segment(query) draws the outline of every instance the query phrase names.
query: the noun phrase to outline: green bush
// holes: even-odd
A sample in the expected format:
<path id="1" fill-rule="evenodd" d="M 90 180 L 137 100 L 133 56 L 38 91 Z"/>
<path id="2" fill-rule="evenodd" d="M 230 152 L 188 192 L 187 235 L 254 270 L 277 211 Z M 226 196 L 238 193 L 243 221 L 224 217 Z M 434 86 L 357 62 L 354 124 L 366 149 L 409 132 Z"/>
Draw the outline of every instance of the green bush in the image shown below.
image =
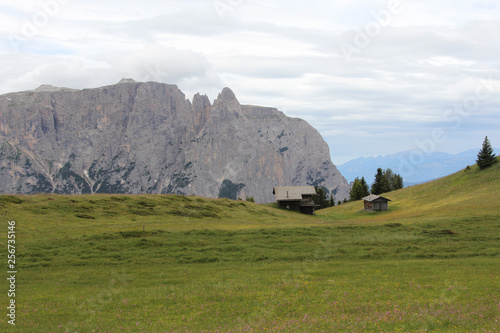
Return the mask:
<path id="1" fill-rule="evenodd" d="M 77 219 L 78 218 L 85 219 L 93 220 L 96 218 L 92 216 L 87 214 L 76 214 Z"/>

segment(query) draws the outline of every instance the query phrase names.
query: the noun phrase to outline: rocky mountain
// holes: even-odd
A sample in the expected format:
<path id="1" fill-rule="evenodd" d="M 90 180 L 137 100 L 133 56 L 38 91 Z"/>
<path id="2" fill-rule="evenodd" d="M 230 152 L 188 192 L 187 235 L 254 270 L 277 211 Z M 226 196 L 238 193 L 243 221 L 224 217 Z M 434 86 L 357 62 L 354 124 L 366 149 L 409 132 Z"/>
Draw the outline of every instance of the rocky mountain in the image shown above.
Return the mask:
<path id="1" fill-rule="evenodd" d="M 340 201 L 349 194 L 348 184 L 331 161 L 328 146 L 317 131 L 303 120 L 288 117 L 276 109 L 240 104 L 232 91 L 226 87 L 211 105 L 207 96 L 196 94 L 191 103 L 176 86 L 151 82 L 140 83 L 127 79 L 114 85 L 93 89 L 75 90 L 44 85 L 36 90 L 0 95 L 0 193 L 30 194 L 35 193 L 60 193 L 69 194 L 92 193 L 169 193 L 232 198 L 253 196 L 257 202 L 273 202 L 272 186 L 295 185 L 319 185 L 325 187 Z"/>

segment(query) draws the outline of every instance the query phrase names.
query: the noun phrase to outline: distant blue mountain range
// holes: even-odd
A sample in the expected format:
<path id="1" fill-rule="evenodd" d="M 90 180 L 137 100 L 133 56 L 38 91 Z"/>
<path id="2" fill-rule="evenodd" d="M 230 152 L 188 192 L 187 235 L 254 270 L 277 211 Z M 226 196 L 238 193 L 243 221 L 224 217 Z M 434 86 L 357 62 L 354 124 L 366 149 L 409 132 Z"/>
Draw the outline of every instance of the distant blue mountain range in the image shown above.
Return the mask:
<path id="1" fill-rule="evenodd" d="M 456 154 L 452 154 L 437 152 L 427 154 L 417 151 L 407 151 L 389 155 L 374 157 L 361 157 L 347 162 L 341 165 L 337 165 L 338 169 L 347 180 L 351 183 L 357 177 L 364 177 L 369 185 L 373 182 L 377 168 L 387 169 L 390 168 L 395 173 L 399 174 L 403 177 L 405 186 L 410 186 L 443 177 L 456 172 L 470 165 L 475 165 L 479 148 Z M 500 153 L 500 149 L 494 149 L 496 156 Z"/>

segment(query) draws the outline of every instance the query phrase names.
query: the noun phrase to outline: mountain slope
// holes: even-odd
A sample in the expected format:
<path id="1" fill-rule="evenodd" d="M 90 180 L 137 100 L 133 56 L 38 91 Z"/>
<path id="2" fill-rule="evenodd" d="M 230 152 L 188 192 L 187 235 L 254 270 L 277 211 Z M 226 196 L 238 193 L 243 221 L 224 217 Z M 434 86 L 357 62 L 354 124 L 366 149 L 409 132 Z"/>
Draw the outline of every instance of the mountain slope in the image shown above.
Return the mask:
<path id="1" fill-rule="evenodd" d="M 419 222 L 437 220 L 467 219 L 472 222 L 476 219 L 490 219 L 496 222 L 500 221 L 500 207 L 497 200 L 500 195 L 500 157 L 497 157 L 498 162 L 488 169 L 481 170 L 475 165 L 451 175 L 431 182 L 384 194 L 383 196 L 392 200 L 389 204 L 390 211 L 376 214 L 363 212 L 363 201 L 358 201 L 324 210 L 318 211 L 318 215 L 333 217 L 337 220 L 384 221 L 398 220 Z"/>
<path id="2" fill-rule="evenodd" d="M 389 155 L 373 157 L 361 157 L 337 166 L 342 175 L 350 182 L 357 177 L 364 177 L 368 183 L 372 183 L 377 168 L 392 169 L 394 172 L 402 175 L 407 186 L 440 178 L 449 175 L 475 163 L 479 149 L 470 150 L 457 154 L 450 154 L 438 152 L 431 153 L 425 156 L 425 160 L 419 162 L 418 164 L 408 162 L 417 158 L 411 156 L 412 151 L 408 151 Z M 495 149 L 495 153 L 498 155 L 500 150 Z"/>
<path id="3" fill-rule="evenodd" d="M 277 109 L 240 105 L 233 92 L 226 87 L 212 105 L 206 96 L 196 94 L 191 103 L 176 86 L 151 82 L 141 83 L 123 79 L 119 84 L 93 89 L 75 90 L 45 86 L 36 90 L 0 96 L 0 193 L 53 193 L 68 194 L 91 193 L 172 193 L 216 197 L 223 196 L 231 198 L 254 196 L 257 202 L 273 202 L 272 187 L 282 185 L 322 185 L 340 199 L 349 195 L 348 185 L 331 161 L 328 146 L 317 131 L 301 119 L 289 118 Z"/>

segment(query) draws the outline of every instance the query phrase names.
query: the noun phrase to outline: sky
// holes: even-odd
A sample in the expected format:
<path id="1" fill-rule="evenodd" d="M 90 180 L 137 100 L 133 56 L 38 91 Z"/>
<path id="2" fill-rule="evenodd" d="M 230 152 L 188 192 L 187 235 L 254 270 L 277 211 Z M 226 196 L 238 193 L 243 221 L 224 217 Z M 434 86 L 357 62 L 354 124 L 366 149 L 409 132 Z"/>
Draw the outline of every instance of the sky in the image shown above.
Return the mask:
<path id="1" fill-rule="evenodd" d="M 494 147 L 500 147 L 500 8 L 499 0 L 349 0 L 341 1 L 311 0 L 307 1 L 289 0 L 145 0 L 139 1 L 119 0 L 34 0 L 12 1 L 0 0 L 0 94 L 34 89 L 43 84 L 80 89 L 116 84 L 122 78 L 176 84 L 190 100 L 198 92 L 214 100 L 224 87 L 231 87 L 241 104 L 276 107 L 287 115 L 304 119 L 317 129 L 329 145 L 332 160 L 336 165 L 361 156 L 376 156 L 411 150 L 408 160 L 401 163 L 420 164 L 432 152 L 456 153 L 480 147 L 486 135 Z"/>

